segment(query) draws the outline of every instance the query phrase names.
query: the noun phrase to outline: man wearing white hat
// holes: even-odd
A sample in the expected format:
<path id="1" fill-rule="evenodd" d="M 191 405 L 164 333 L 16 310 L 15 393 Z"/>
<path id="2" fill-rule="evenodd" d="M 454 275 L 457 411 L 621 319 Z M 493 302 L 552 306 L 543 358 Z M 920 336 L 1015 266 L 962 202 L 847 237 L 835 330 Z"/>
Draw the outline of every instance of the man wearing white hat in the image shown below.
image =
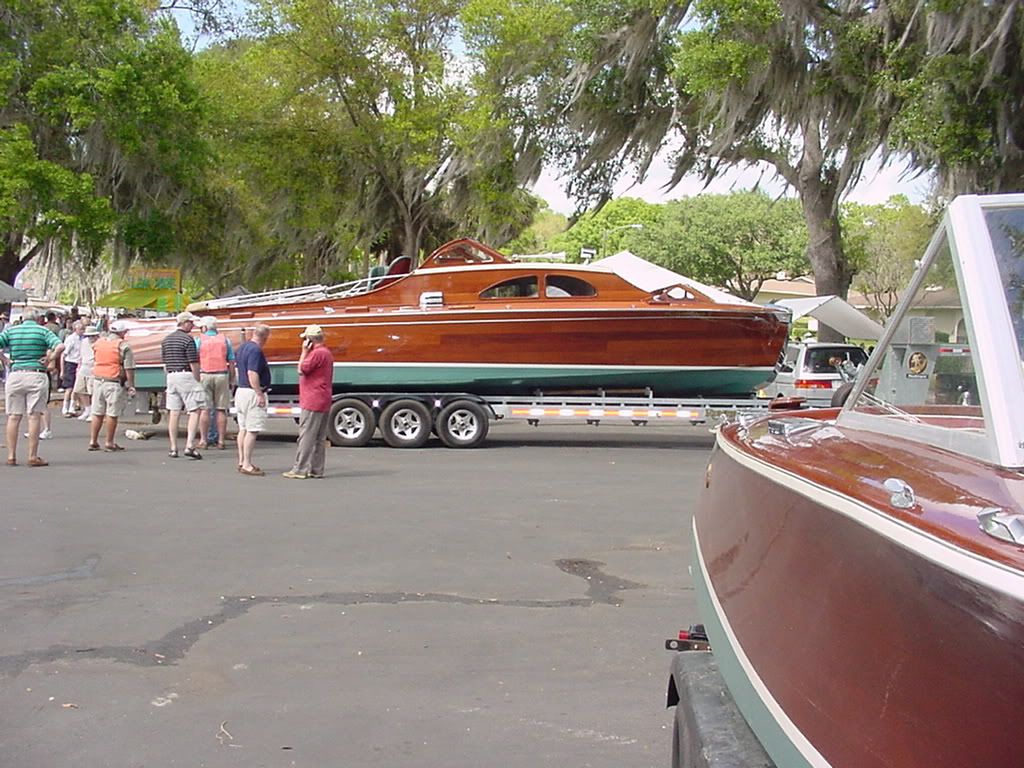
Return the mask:
<path id="1" fill-rule="evenodd" d="M 298 364 L 300 416 L 298 446 L 293 468 L 282 476 L 291 479 L 323 478 L 325 470 L 325 460 L 328 420 L 332 402 L 333 386 L 333 356 L 325 343 L 324 331 L 317 325 L 310 325 L 299 336 L 304 339 Z"/>
<path id="2" fill-rule="evenodd" d="M 181 411 L 187 411 L 186 445 L 183 454 L 191 459 L 203 459 L 197 448 L 200 412 L 206 405 L 206 397 L 200 381 L 199 354 L 191 332 L 197 317 L 188 311 L 176 315 L 177 328 L 161 341 L 161 355 L 167 379 L 166 404 L 169 412 L 168 423 L 168 433 L 170 445 L 169 456 L 176 459 L 179 455 L 178 446 L 178 424 Z"/>

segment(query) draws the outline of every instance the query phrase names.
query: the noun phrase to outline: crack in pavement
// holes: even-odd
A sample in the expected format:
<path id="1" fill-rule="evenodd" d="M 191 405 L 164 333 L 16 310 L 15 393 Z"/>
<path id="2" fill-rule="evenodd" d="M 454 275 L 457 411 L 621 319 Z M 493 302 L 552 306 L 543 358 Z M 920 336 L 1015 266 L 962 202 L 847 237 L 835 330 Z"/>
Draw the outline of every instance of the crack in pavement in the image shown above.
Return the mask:
<path id="1" fill-rule="evenodd" d="M 554 562 L 565 573 L 586 579 L 588 585 L 585 597 L 560 600 L 477 598 L 445 593 L 375 592 L 328 592 L 315 595 L 256 596 L 224 596 L 219 611 L 182 624 L 158 639 L 139 646 L 120 646 L 110 645 L 82 648 L 66 645 L 60 645 L 0 657 L 0 677 L 15 677 L 30 666 L 64 660 L 101 659 L 147 667 L 168 666 L 182 660 L 203 635 L 232 620 L 245 615 L 255 606 L 266 605 L 320 604 L 344 606 L 432 603 L 538 609 L 589 607 L 602 604 L 616 606 L 621 604 L 620 591 L 642 588 L 643 584 L 605 574 L 601 569 L 604 563 L 582 559 L 562 559 Z"/>

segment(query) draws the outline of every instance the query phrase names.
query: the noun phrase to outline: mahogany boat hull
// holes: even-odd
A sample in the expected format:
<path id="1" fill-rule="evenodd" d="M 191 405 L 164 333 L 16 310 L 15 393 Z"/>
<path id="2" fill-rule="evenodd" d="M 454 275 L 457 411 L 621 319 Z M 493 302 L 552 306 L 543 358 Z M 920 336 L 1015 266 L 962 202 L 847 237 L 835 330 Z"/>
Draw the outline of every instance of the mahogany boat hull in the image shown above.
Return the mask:
<path id="1" fill-rule="evenodd" d="M 929 768 L 967 765 L 992 768 L 1021 764 L 1019 747 L 1012 735 L 1024 718 L 1024 605 L 1018 554 L 987 543 L 974 518 L 974 509 L 992 505 L 1018 510 L 1024 478 L 1006 471 L 993 483 L 992 469 L 943 451 L 902 445 L 884 436 L 848 434 L 824 424 L 793 445 L 767 433 L 764 419 L 747 430 L 732 425 L 720 433 L 694 520 L 694 576 L 700 610 L 722 670 L 742 712 L 779 766 L 842 766 L 852 768 Z M 909 484 L 927 490 L 916 511 L 894 514 L 878 474 L 890 473 L 894 465 L 913 474 Z"/>
<path id="2" fill-rule="evenodd" d="M 299 349 L 299 333 L 308 323 L 320 324 L 335 358 L 335 384 L 340 390 L 367 391 L 395 388 L 412 391 L 460 390 L 481 394 L 527 394 L 538 390 L 595 389 L 652 389 L 657 396 L 748 395 L 770 376 L 788 329 L 785 316 L 768 310 L 761 312 L 718 310 L 689 311 L 668 307 L 606 307 L 598 309 L 564 308 L 541 311 L 425 310 L 289 313 L 218 317 L 219 328 L 237 347 L 245 330 L 262 321 L 273 329 L 265 350 L 271 365 L 275 392 L 289 392 L 298 385 L 295 364 Z M 137 321 L 126 338 L 136 354 L 139 387 L 153 389 L 163 385 L 163 373 L 159 363 L 159 341 L 174 328 L 171 321 Z"/>

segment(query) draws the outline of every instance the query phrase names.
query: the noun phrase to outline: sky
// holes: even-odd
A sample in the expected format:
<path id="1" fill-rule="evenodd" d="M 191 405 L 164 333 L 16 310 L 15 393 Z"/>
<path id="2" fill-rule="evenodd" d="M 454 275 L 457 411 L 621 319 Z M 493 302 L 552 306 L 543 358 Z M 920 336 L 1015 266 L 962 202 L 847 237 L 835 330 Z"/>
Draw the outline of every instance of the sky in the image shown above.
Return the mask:
<path id="1" fill-rule="evenodd" d="M 667 191 L 663 187 L 671 179 L 671 170 L 666 158 L 660 156 L 652 165 L 647 178 L 643 183 L 637 184 L 627 177 L 619 181 L 614 190 L 614 197 L 635 197 L 655 204 L 703 193 L 728 193 L 732 191 L 748 190 L 759 184 L 761 188 L 774 195 L 793 194 L 774 176 L 770 166 L 763 174 L 754 168 L 727 172 L 706 188 L 701 180 L 694 176 L 685 177 L 673 190 Z M 930 192 L 931 176 L 905 177 L 906 163 L 892 162 L 882 168 L 880 158 L 876 156 L 866 164 L 862 179 L 845 199 L 862 204 L 882 204 L 895 194 L 904 194 L 914 203 L 923 203 Z M 551 169 L 545 169 L 532 191 L 547 201 L 553 211 L 567 215 L 573 213 L 574 205 L 565 195 L 561 184 Z"/>

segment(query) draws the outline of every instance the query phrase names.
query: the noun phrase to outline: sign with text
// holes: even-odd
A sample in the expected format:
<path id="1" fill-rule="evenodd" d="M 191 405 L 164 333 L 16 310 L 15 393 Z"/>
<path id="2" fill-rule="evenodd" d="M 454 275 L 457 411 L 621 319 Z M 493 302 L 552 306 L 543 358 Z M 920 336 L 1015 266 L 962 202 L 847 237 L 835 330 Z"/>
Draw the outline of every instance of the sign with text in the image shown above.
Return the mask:
<path id="1" fill-rule="evenodd" d="M 128 288 L 148 290 L 172 290 L 180 293 L 181 277 L 179 268 L 165 268 L 131 267 L 127 273 Z"/>

